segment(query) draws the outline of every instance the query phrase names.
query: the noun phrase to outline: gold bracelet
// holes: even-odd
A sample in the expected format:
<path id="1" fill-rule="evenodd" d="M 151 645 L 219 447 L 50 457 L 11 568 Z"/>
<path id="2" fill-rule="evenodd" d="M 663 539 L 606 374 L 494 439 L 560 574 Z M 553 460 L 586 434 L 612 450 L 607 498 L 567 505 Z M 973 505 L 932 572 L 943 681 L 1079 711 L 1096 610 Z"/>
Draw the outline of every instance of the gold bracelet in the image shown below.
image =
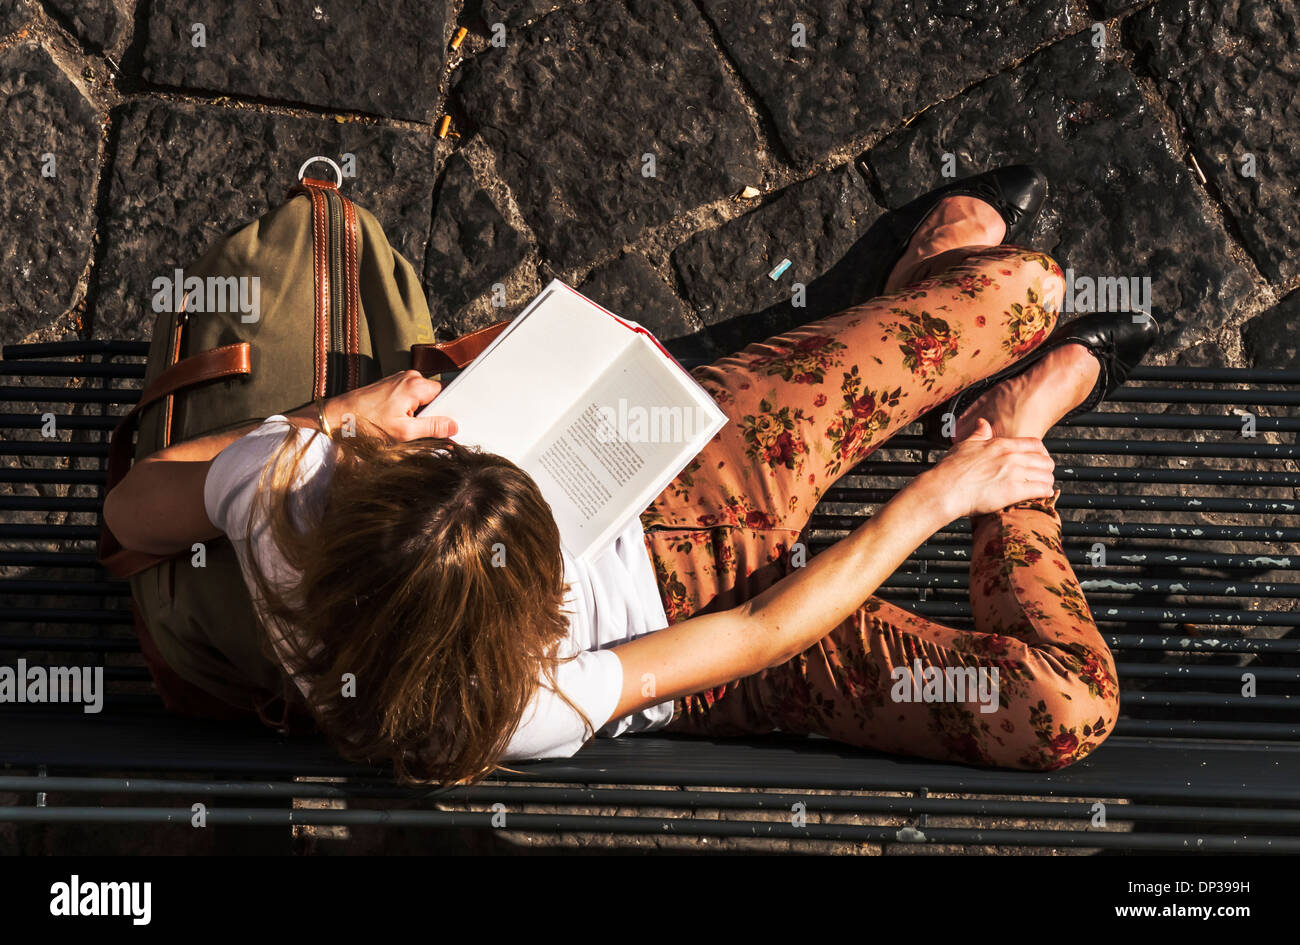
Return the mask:
<path id="1" fill-rule="evenodd" d="M 317 411 L 321 431 L 328 437 L 332 439 L 332 429 L 326 418 L 324 409 L 323 398 L 317 396 L 314 401 Z"/>

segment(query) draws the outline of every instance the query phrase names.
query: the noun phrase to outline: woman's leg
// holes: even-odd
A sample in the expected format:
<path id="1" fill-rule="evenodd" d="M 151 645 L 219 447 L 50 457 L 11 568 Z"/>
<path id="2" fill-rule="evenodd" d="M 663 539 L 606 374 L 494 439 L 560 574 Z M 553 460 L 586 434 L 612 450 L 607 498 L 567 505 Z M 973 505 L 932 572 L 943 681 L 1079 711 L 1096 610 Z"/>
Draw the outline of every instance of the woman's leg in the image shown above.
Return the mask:
<path id="1" fill-rule="evenodd" d="M 1029 501 L 973 520 L 974 551 L 971 568 L 972 632 L 946 627 L 874 597 L 814 646 L 789 661 L 723 687 L 680 700 L 670 729 L 683 733 L 722 736 L 781 731 L 825 736 L 855 746 L 922 757 L 1000 767 L 1045 770 L 1066 766 L 1090 754 L 1111 731 L 1118 713 L 1119 696 L 1113 659 L 1092 618 L 1060 541 L 1060 523 L 1051 500 Z M 748 549 L 762 544 L 742 535 L 739 540 Z"/>
<path id="2" fill-rule="evenodd" d="M 1059 265 L 1042 253 L 1007 245 L 978 250 L 933 277 L 770 339 L 693 372 L 731 421 L 641 516 L 645 527 L 695 528 L 730 525 L 800 531 L 821 495 L 841 476 L 897 432 L 943 400 L 1019 359 L 1043 340 L 1054 326 L 1065 286 Z"/>
<path id="3" fill-rule="evenodd" d="M 1023 355 L 1051 331 L 1063 287 L 1059 267 L 1044 255 L 1008 246 L 979 251 L 931 279 L 763 343 L 696 373 L 733 420 L 642 518 L 671 621 L 734 604 L 758 594 L 790 570 L 789 550 L 821 493 L 870 451 L 941 399 Z M 1091 619 L 1060 544 L 1059 522 L 1050 503 L 1027 503 L 976 521 L 972 586 L 976 633 L 947 628 L 875 599 L 803 655 L 760 674 L 679 701 L 672 728 L 713 736 L 780 730 L 822 734 L 852 744 L 929 757 L 1023 768 L 1055 768 L 1086 756 L 1109 731 L 1118 708 L 1113 662 Z M 933 697 L 935 671 L 957 683 L 966 668 L 987 685 L 984 705 Z"/>

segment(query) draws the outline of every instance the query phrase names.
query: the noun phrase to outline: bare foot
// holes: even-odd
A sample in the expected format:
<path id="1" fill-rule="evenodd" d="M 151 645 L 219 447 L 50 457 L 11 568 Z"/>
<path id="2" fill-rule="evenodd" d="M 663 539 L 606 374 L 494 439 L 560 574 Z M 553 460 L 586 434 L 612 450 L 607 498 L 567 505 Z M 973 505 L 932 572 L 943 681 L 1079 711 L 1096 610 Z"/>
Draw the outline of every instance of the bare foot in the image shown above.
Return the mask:
<path id="1" fill-rule="evenodd" d="M 1002 217 L 992 205 L 977 198 L 959 195 L 943 198 L 925 219 L 891 272 L 884 289 L 887 294 L 913 282 L 918 281 L 949 263 L 948 254 L 959 249 L 967 252 L 1000 244 L 1007 229 Z"/>
<path id="2" fill-rule="evenodd" d="M 1078 344 L 1068 344 L 1049 352 L 1024 372 L 1001 382 L 985 392 L 961 414 L 955 425 L 955 440 L 961 440 L 973 432 L 979 419 L 984 418 L 991 424 L 995 436 L 1026 437 L 1041 437 L 1070 411 L 1080 404 L 1093 389 L 1100 371 L 1098 359 L 1085 347 Z"/>

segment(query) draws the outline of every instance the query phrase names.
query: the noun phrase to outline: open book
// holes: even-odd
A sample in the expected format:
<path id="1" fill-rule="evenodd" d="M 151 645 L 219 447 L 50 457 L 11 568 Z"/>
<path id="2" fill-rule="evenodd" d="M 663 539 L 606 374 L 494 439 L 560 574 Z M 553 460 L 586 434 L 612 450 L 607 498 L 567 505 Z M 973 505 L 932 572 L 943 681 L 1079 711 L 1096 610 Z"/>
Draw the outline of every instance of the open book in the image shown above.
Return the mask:
<path id="1" fill-rule="evenodd" d="M 587 559 L 601 551 L 654 499 L 725 424 L 725 416 L 705 390 L 671 357 L 645 328 L 616 316 L 555 279 L 421 413 L 452 417 L 459 426 L 455 441 L 506 457 L 530 474 L 551 507 L 563 542 L 571 554 Z"/>

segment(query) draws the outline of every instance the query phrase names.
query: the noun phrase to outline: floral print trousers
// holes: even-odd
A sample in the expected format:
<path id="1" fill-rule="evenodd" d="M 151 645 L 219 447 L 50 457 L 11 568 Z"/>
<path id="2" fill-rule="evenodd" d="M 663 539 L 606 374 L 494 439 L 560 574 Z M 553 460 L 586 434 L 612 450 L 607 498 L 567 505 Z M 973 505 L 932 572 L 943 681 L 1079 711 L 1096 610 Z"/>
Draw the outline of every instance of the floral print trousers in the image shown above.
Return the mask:
<path id="1" fill-rule="evenodd" d="M 796 566 L 796 544 L 817 501 L 835 480 L 930 408 L 1017 360 L 1043 341 L 1055 324 L 1064 291 L 1063 271 L 1048 255 L 1001 245 L 977 251 L 928 279 L 754 345 L 692 373 L 728 415 L 729 422 L 641 516 L 669 622 L 735 606 L 767 589 Z M 1064 553 L 1055 494 L 974 518 L 970 585 L 974 631 L 949 628 L 874 597 L 806 652 L 757 674 L 677 700 L 669 731 L 713 737 L 778 732 L 822 735 L 855 746 L 933 759 L 1029 770 L 1058 769 L 1084 758 L 1106 738 L 1115 723 L 1119 701 L 1115 666 Z M 975 675 L 981 674 L 987 691 L 976 692 Z"/>

